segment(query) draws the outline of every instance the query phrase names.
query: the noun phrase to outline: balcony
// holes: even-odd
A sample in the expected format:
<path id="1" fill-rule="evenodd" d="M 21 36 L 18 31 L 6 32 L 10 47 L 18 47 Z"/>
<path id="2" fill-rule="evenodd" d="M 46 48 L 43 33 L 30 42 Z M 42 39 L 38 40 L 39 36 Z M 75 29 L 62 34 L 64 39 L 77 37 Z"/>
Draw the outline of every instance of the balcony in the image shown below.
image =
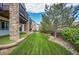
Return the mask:
<path id="1" fill-rule="evenodd" d="M 28 18 L 28 15 L 26 11 L 25 6 L 24 6 L 21 4 L 19 4 L 19 9 L 20 15 L 26 19 Z"/>
<path id="2" fill-rule="evenodd" d="M 0 3 L 0 10 L 8 11 L 9 9 L 9 3 Z"/>
<path id="3" fill-rule="evenodd" d="M 5 17 L 8 18 L 9 18 L 9 3 L 0 3 L 0 15 Z M 19 5 L 19 11 L 20 17 L 23 17 L 26 21 L 28 17 L 28 16 L 24 5 L 20 4 Z"/>

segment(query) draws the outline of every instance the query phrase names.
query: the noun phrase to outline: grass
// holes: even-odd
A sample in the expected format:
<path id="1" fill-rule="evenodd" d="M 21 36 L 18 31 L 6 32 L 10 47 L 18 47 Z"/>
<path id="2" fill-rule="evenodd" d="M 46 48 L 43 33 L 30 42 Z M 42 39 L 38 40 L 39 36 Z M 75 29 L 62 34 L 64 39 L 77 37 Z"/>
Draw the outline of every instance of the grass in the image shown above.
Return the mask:
<path id="1" fill-rule="evenodd" d="M 26 37 L 26 33 L 25 32 L 21 32 L 20 34 L 20 38 Z"/>
<path id="2" fill-rule="evenodd" d="M 13 41 L 9 39 L 9 35 L 5 35 L 7 36 L 0 36 L 0 45 L 12 43 Z"/>
<path id="3" fill-rule="evenodd" d="M 4 35 L 6 36 L 0 36 L 0 45 L 7 44 L 14 42 L 15 41 L 10 40 L 9 35 Z M 22 38 L 26 36 L 26 33 L 22 32 L 21 34 L 20 32 L 20 38 Z"/>
<path id="4" fill-rule="evenodd" d="M 15 50 L 14 50 L 9 54 L 14 55 L 67 55 L 71 54 L 71 53 L 61 46 L 53 42 L 48 41 L 48 37 L 49 38 L 46 34 L 40 33 L 34 33 L 32 34 L 21 43 L 17 46 Z"/>

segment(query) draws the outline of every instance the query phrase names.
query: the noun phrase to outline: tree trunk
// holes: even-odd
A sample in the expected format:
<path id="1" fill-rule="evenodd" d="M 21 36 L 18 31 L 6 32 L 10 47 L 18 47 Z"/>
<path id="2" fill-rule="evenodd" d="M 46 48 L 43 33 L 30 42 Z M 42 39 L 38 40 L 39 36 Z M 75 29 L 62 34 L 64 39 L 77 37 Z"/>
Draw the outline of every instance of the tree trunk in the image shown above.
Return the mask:
<path id="1" fill-rule="evenodd" d="M 54 36 L 56 39 L 57 35 L 57 32 L 54 32 Z"/>

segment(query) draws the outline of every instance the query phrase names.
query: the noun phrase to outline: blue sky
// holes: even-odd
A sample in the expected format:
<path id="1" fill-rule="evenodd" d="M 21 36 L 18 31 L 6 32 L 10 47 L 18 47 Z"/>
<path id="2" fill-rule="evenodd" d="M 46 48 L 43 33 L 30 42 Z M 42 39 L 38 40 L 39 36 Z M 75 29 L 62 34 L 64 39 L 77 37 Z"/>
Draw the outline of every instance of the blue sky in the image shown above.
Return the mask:
<path id="1" fill-rule="evenodd" d="M 34 20 L 37 24 L 41 24 L 40 23 L 42 19 L 42 15 L 41 17 L 42 12 L 44 12 L 45 4 L 43 3 L 27 3 L 26 6 L 27 11 L 32 20 Z"/>
<path id="2" fill-rule="evenodd" d="M 34 20 L 37 24 L 41 24 L 40 23 L 42 19 L 41 13 L 46 12 L 44 11 L 45 7 L 45 3 L 27 3 L 26 5 L 25 3 L 27 11 L 33 21 Z M 68 5 L 67 3 L 67 7 L 68 7 L 72 5 L 74 6 L 79 5 L 78 3 L 72 3 L 74 4 L 69 3 Z M 77 21 L 79 21 L 79 17 L 78 16 Z M 48 5 L 53 5 L 49 3 Z M 79 14 L 79 13 L 78 12 L 78 14 Z"/>
<path id="3" fill-rule="evenodd" d="M 34 13 L 28 12 L 28 13 L 30 16 L 32 20 L 33 20 L 38 24 L 40 24 L 41 20 L 42 20 L 41 13 Z"/>

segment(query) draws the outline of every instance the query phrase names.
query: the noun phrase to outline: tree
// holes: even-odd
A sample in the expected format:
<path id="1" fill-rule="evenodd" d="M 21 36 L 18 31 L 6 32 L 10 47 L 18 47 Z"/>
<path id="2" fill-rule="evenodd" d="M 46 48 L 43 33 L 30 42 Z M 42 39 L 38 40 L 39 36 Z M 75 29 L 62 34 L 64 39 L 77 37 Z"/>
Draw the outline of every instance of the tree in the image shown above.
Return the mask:
<path id="1" fill-rule="evenodd" d="M 42 30 L 49 31 L 55 32 L 54 33 L 54 35 L 56 39 L 56 35 L 58 31 L 58 29 L 62 29 L 64 27 L 71 27 L 72 24 L 78 16 L 79 15 L 76 15 L 79 9 L 79 6 L 74 6 L 76 7 L 70 6 L 71 7 L 66 7 L 67 4 L 65 3 L 58 3 L 60 4 L 55 4 L 48 6 L 50 5 L 45 5 L 45 15 L 43 17 L 43 21 L 41 23 Z"/>
<path id="2" fill-rule="evenodd" d="M 78 16 L 79 15 L 76 15 L 79 9 L 79 6 L 74 6 L 76 7 L 71 6 L 69 7 L 65 7 L 65 8 L 62 12 L 62 27 L 71 27 L 73 22 L 75 21 Z"/>
<path id="3" fill-rule="evenodd" d="M 79 21 L 75 21 L 77 22 L 73 22 L 72 27 L 75 28 L 79 28 Z"/>
<path id="4" fill-rule="evenodd" d="M 60 25 L 62 20 L 62 15 L 61 17 L 62 13 L 62 12 L 64 8 L 65 4 L 55 4 L 53 5 L 49 7 L 48 8 L 47 4 L 45 10 L 48 17 L 50 17 L 48 18 L 52 20 L 53 24 L 52 28 L 53 26 L 53 29 L 52 29 L 55 35 L 56 38 L 56 36 L 57 30 L 59 26 Z"/>
<path id="5" fill-rule="evenodd" d="M 46 5 L 45 9 L 46 13 L 46 14 L 49 18 L 50 19 L 51 19 L 53 23 L 53 27 L 52 25 L 53 29 L 52 29 L 55 33 L 55 38 L 56 36 L 57 30 L 60 28 L 66 27 L 70 27 L 73 22 L 76 18 L 77 16 L 74 15 L 78 12 L 79 8 L 79 6 L 75 6 L 74 10 L 72 6 L 70 7 L 66 7 L 66 4 L 65 3 L 61 4 L 63 3 L 58 4 L 54 4 L 51 6 Z"/>
<path id="6" fill-rule="evenodd" d="M 47 33 L 48 33 L 52 31 L 52 25 L 51 27 L 52 24 L 48 17 L 49 16 L 43 15 L 42 16 L 41 28 L 40 31 Z"/>

